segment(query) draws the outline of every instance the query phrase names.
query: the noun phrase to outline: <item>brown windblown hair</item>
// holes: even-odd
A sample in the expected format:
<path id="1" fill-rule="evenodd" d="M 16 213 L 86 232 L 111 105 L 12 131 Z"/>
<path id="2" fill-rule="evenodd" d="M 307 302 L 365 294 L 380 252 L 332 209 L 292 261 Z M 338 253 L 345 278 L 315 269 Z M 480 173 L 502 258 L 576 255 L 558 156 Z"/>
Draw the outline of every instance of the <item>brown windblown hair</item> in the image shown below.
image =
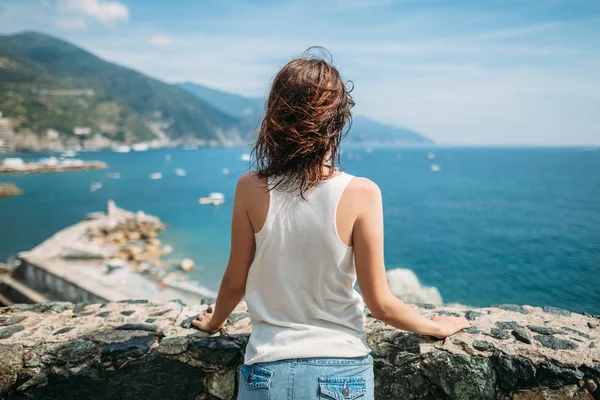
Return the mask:
<path id="1" fill-rule="evenodd" d="M 298 191 L 301 196 L 317 186 L 320 181 L 331 177 L 335 172 L 336 165 L 340 165 L 340 144 L 345 134 L 344 126 L 351 126 L 351 109 L 354 104 L 350 93 L 336 68 L 325 60 L 307 57 L 301 57 L 290 61 L 280 70 L 274 79 L 268 99 L 264 118 L 253 150 L 258 178 L 272 178 L 271 187 L 292 192 Z M 330 167 L 328 174 L 323 174 L 323 166 L 326 162 Z"/>

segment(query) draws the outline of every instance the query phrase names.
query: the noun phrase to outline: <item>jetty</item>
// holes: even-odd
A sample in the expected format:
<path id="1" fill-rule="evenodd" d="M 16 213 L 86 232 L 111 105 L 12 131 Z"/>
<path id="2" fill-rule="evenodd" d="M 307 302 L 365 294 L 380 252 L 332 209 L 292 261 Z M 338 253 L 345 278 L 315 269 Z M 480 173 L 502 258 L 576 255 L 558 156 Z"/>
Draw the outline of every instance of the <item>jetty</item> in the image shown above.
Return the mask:
<path id="1" fill-rule="evenodd" d="M 20 158 L 5 158 L 0 164 L 0 174 L 19 174 L 40 173 L 57 172 L 80 171 L 103 169 L 109 168 L 107 164 L 101 161 L 84 161 L 79 159 L 67 158 L 61 159 L 54 157 L 43 158 L 37 161 L 25 161 Z"/>
<path id="2" fill-rule="evenodd" d="M 51 300 L 77 303 L 86 302 L 100 302 L 130 300 L 147 300 L 153 302 L 163 302 L 178 299 L 194 305 L 209 300 L 216 294 L 200 287 L 187 280 L 186 273 L 194 266 L 190 259 L 166 258 L 174 249 L 169 245 L 162 245 L 157 237 L 165 225 L 156 217 L 140 212 L 135 213 L 118 208 L 113 201 L 109 201 L 105 212 L 89 213 L 84 220 L 58 232 L 30 251 L 21 252 L 11 265 L 11 273 L 0 274 L 0 301 L 5 305 L 16 303 L 34 303 Z"/>

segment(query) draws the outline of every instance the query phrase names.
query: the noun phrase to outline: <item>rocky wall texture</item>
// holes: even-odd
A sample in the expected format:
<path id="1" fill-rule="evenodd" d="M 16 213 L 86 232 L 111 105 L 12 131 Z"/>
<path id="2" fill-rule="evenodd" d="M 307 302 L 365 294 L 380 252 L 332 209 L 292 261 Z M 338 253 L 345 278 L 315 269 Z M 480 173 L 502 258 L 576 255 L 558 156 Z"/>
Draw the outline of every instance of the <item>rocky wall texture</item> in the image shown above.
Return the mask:
<path id="1" fill-rule="evenodd" d="M 196 399 L 235 399 L 238 371 L 251 328 L 244 303 L 240 304 L 224 330 L 212 336 L 190 327 L 190 320 L 207 305 L 188 307 L 177 301 L 157 305 L 141 301 L 95 304 L 47 303 L 0 308 L 0 399 Z M 437 340 L 394 329 L 372 318 L 367 317 L 368 337 L 375 361 L 376 399 L 591 399 L 600 398 L 600 320 L 595 316 L 571 313 L 562 309 L 507 305 L 471 310 L 423 305 L 418 310 L 426 315 L 445 313 L 463 315 L 472 321 L 473 327 L 450 338 Z"/>

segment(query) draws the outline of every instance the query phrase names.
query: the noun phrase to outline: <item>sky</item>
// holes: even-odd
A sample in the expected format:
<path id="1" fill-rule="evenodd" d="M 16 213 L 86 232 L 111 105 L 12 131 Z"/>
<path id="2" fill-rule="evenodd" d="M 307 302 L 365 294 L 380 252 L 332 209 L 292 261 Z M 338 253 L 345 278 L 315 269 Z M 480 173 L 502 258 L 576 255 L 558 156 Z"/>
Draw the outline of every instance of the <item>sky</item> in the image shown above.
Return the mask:
<path id="1" fill-rule="evenodd" d="M 314 44 L 327 47 L 344 78 L 354 83 L 355 113 L 383 122 L 416 130 L 443 145 L 600 145 L 600 0 L 313 0 L 297 1 L 275 0 L 0 0 L 0 34 L 34 30 L 61 37 L 104 58 L 168 82 L 191 81 L 238 94 L 255 97 L 266 95 L 273 77 L 281 66 Z"/>

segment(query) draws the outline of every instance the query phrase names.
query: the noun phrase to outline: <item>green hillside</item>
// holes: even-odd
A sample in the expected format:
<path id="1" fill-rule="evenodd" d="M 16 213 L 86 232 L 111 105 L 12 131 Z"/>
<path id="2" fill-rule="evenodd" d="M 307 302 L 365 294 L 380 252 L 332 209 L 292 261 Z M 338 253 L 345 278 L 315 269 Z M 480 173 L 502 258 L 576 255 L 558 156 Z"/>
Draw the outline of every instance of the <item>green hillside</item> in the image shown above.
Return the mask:
<path id="1" fill-rule="evenodd" d="M 219 131 L 236 135 L 241 128 L 238 119 L 223 112 L 204 101 L 185 91 L 127 68 L 105 61 L 82 49 L 59 39 L 36 32 L 27 32 L 13 35 L 0 35 L 0 109 L 5 115 L 19 121 L 18 128 L 29 128 L 40 132 L 48 128 L 70 133 L 75 126 L 90 126 L 95 131 L 114 138 L 130 142 L 155 137 L 147 124 L 154 122 L 172 139 L 187 139 L 191 138 L 216 139 Z M 71 91 L 66 95 L 56 95 L 56 89 L 92 89 L 81 95 Z"/>

